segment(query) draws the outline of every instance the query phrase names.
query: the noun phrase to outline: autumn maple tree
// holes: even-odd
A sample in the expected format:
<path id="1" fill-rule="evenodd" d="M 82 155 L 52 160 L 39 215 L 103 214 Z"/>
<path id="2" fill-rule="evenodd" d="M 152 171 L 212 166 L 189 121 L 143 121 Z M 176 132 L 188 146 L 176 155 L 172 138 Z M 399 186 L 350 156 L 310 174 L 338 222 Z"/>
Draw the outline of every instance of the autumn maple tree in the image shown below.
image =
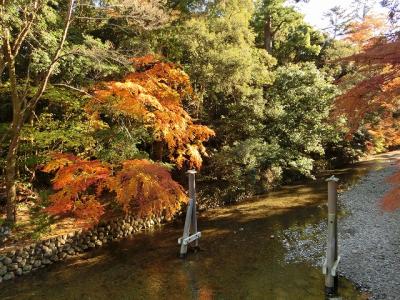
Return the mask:
<path id="1" fill-rule="evenodd" d="M 88 112 L 96 114 L 105 110 L 115 116 L 121 116 L 142 122 L 151 133 L 155 141 L 154 146 L 154 158 L 162 161 L 163 151 L 163 146 L 166 145 L 170 161 L 176 164 L 180 169 L 187 160 L 189 167 L 201 168 L 202 160 L 202 155 L 206 155 L 205 148 L 202 143 L 214 135 L 214 131 L 206 126 L 195 124 L 190 116 L 183 107 L 182 103 L 184 99 L 195 97 L 188 75 L 171 63 L 163 62 L 150 55 L 132 60 L 138 71 L 126 75 L 123 81 L 112 81 L 103 83 L 95 92 L 95 96 L 88 105 Z"/>
<path id="2" fill-rule="evenodd" d="M 101 120 L 103 115 L 111 116 L 114 120 L 132 124 L 132 127 L 144 126 L 151 134 L 156 144 L 166 145 L 169 161 L 181 169 L 186 161 L 188 167 L 200 168 L 202 163 L 202 155 L 207 155 L 203 143 L 215 134 L 206 126 L 196 124 L 185 110 L 182 103 L 185 99 L 195 97 L 187 74 L 172 64 L 160 61 L 150 55 L 131 60 L 138 71 L 126 75 L 123 81 L 104 82 L 94 91 L 94 95 L 85 107 L 90 119 L 106 122 Z M 52 155 L 52 160 L 43 167 L 42 171 L 56 173 L 52 186 L 56 192 L 50 196 L 51 205 L 46 209 L 51 215 L 72 214 L 78 218 L 97 222 L 111 203 L 104 199 L 110 199 L 126 213 L 131 213 L 143 217 L 164 215 L 169 219 L 186 202 L 187 198 L 182 187 L 172 179 L 170 172 L 165 166 L 146 159 L 132 159 L 113 164 L 97 160 L 84 159 L 71 154 L 58 153 Z M 159 160 L 163 159 L 161 154 Z"/>
<path id="3" fill-rule="evenodd" d="M 49 197 L 51 204 L 45 210 L 52 215 L 71 215 L 89 224 L 96 223 L 113 202 L 120 205 L 124 213 L 131 213 L 141 217 L 158 216 L 162 215 L 169 218 L 186 202 L 187 198 L 182 187 L 173 180 L 168 170 L 162 165 L 145 160 L 136 160 L 126 161 L 120 166 L 113 166 L 97 160 L 87 160 L 79 158 L 71 154 L 55 153 L 51 161 L 41 169 L 45 172 L 57 172 L 53 182 L 53 188 L 56 192 Z M 103 197 L 107 193 L 112 193 L 111 197 Z"/>
<path id="4" fill-rule="evenodd" d="M 400 146 L 400 120 L 399 116 L 400 106 L 400 41 L 398 37 L 383 36 L 373 37 L 374 28 L 381 21 L 369 19 L 363 24 L 356 24 L 350 38 L 352 42 L 361 46 L 363 50 L 357 54 L 346 58 L 343 60 L 355 62 L 359 67 L 360 74 L 364 74 L 364 79 L 358 82 L 336 99 L 335 108 L 335 116 L 344 115 L 347 119 L 349 137 L 363 125 L 374 140 L 374 144 L 370 145 L 370 149 L 379 148 L 394 148 Z M 395 186 L 382 197 L 382 208 L 391 211 L 400 207 L 400 172 L 398 171 L 387 180 Z"/>
<path id="5" fill-rule="evenodd" d="M 343 59 L 349 61 L 353 61 L 360 66 L 360 71 L 364 73 L 364 80 L 362 80 L 349 89 L 336 99 L 335 108 L 335 115 L 345 115 L 348 121 L 349 133 L 352 134 L 359 128 L 360 124 L 365 123 L 371 134 L 376 136 L 380 135 L 390 138 L 392 146 L 396 145 L 400 136 L 399 123 L 397 115 L 400 105 L 400 40 L 389 40 L 386 38 L 381 38 L 381 40 L 374 45 L 365 49 L 360 53 Z M 373 113 L 379 114 L 380 121 L 372 123 L 365 119 Z"/>
<path id="6" fill-rule="evenodd" d="M 346 35 L 345 39 L 354 45 L 358 46 L 361 48 L 366 48 L 374 44 L 375 41 L 375 37 L 383 35 L 386 29 L 387 29 L 385 16 L 379 15 L 367 15 L 363 20 L 350 22 L 348 25 L 348 32 Z"/>
<path id="7" fill-rule="evenodd" d="M 362 78 L 356 82 L 339 97 L 337 99 L 335 105 L 335 116 L 343 115 L 347 117 L 347 124 L 349 128 L 349 137 L 358 130 L 361 125 L 365 125 L 365 128 L 377 139 L 386 139 L 386 145 L 391 146 L 397 144 L 399 136 L 397 132 L 398 126 L 398 121 L 395 115 L 399 107 L 400 83 L 399 77 L 400 73 L 400 39 L 385 35 L 388 28 L 386 17 L 379 15 L 367 15 L 360 21 L 349 22 L 349 31 L 345 39 L 346 40 L 360 49 L 358 53 L 341 60 L 355 63 L 357 67 L 357 75 Z M 347 85 L 349 80 L 346 76 L 339 80 L 339 85 Z M 379 118 L 372 118 L 373 122 L 367 118 L 372 114 L 379 114 Z"/>

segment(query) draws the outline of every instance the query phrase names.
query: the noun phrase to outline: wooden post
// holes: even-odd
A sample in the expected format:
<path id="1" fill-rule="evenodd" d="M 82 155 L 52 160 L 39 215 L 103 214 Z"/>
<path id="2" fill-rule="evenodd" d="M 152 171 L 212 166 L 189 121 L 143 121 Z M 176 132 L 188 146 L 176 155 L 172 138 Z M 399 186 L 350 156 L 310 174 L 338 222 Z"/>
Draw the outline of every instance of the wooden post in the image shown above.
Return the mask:
<path id="1" fill-rule="evenodd" d="M 197 224 L 196 205 L 196 199 L 195 180 L 195 174 L 198 173 L 194 170 L 190 170 L 186 173 L 188 173 L 189 179 L 189 196 L 193 203 L 192 208 L 192 221 L 191 225 L 193 233 L 197 233 Z M 194 242 L 196 249 L 198 246 L 198 240 L 197 238 Z"/>
<path id="2" fill-rule="evenodd" d="M 185 222 L 184 229 L 182 237 L 178 239 L 178 244 L 182 245 L 181 246 L 180 251 L 180 257 L 182 258 L 186 257 L 188 245 L 193 242 L 195 247 L 198 248 L 198 240 L 201 236 L 201 232 L 197 232 L 197 226 L 196 203 L 195 180 L 196 170 L 188 170 L 189 180 L 189 200 Z M 190 235 L 191 231 L 194 234 Z"/>
<path id="3" fill-rule="evenodd" d="M 340 258 L 338 256 L 337 233 L 337 191 L 338 179 L 334 176 L 332 176 L 326 180 L 328 183 L 328 229 L 327 246 L 326 259 L 324 263 L 323 270 L 324 275 L 325 273 L 325 293 L 329 296 L 337 294 L 338 282 L 337 272 L 337 268 Z"/>

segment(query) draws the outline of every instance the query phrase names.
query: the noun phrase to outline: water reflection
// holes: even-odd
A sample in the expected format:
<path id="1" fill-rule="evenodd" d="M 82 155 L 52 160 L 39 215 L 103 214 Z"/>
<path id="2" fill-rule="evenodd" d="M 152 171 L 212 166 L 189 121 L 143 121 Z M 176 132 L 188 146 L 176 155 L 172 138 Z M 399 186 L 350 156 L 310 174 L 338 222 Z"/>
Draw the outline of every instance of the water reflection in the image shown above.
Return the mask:
<path id="1" fill-rule="evenodd" d="M 200 252 L 190 254 L 186 260 L 179 260 L 177 238 L 182 234 L 183 222 L 178 222 L 153 231 L 140 234 L 130 239 L 95 250 L 80 257 L 18 279 L 10 284 L 0 285 L 0 299 L 198 299 L 324 299 L 323 287 L 324 283 L 320 269 L 305 263 L 285 263 L 285 248 L 276 233 L 295 226 L 305 228 L 307 224 L 320 222 L 325 216 L 326 183 L 321 180 L 299 185 L 289 186 L 234 206 L 214 210 L 204 213 L 199 219 L 199 226 L 203 234 L 200 244 L 202 248 Z M 388 163 L 387 157 L 379 160 L 359 164 L 353 168 L 334 172 L 343 182 L 342 188 L 352 184 L 369 170 L 379 168 Z M 341 279 L 340 292 L 343 299 L 364 299 L 348 281 Z"/>

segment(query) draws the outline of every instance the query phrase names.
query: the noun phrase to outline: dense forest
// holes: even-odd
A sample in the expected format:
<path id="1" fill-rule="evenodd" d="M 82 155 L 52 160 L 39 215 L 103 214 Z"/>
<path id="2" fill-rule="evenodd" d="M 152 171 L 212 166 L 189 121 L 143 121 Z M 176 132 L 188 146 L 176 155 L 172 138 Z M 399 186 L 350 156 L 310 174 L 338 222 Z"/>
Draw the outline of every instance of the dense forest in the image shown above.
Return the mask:
<path id="1" fill-rule="evenodd" d="M 334 168 L 356 161 L 365 154 L 382 152 L 398 148 L 400 144 L 400 41 L 398 33 L 399 3 L 395 1 L 382 1 L 381 5 L 387 8 L 388 15 L 377 14 L 370 10 L 370 1 L 355 0 L 352 8 L 335 7 L 325 14 L 331 25 L 323 32 L 308 24 L 294 6 L 299 1 L 271 0 L 126 0 L 12 1 L 2 0 L 0 8 L 0 204 L 9 223 L 18 222 L 18 204 L 32 198 L 49 220 L 55 216 L 71 216 L 93 223 L 110 213 L 133 213 L 144 217 L 161 215 L 171 218 L 187 200 L 185 191 L 186 171 L 191 168 L 199 169 L 200 203 L 208 207 L 229 203 L 268 191 L 279 185 L 306 178 L 314 178 L 321 170 Z"/>

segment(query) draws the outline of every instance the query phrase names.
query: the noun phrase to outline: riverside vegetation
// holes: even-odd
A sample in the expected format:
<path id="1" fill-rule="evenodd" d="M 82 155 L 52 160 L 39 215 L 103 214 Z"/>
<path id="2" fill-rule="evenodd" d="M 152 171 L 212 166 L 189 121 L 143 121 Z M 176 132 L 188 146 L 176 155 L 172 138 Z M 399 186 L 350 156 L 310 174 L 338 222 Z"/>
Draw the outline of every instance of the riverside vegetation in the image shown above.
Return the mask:
<path id="1" fill-rule="evenodd" d="M 313 178 L 319 171 L 355 161 L 367 153 L 380 153 L 400 146 L 400 67 L 400 42 L 398 34 L 398 2 L 381 1 L 390 12 L 388 16 L 374 15 L 366 1 L 354 1 L 353 10 L 334 8 L 327 13 L 332 25 L 326 33 L 310 26 L 288 0 L 221 0 L 213 1 L 191 0 L 144 0 L 106 1 L 74 0 L 64 1 L 0 1 L 0 164 L 1 168 L 0 195 L 0 247 L 7 247 L 19 242 L 50 238 L 68 231 L 92 227 L 101 222 L 128 215 L 135 219 L 171 219 L 186 203 L 187 197 L 182 186 L 187 168 L 201 169 L 199 202 L 203 207 L 210 207 L 232 202 L 267 191 L 278 185 L 303 178 Z M 398 192 L 396 188 L 384 201 L 392 206 Z"/>

